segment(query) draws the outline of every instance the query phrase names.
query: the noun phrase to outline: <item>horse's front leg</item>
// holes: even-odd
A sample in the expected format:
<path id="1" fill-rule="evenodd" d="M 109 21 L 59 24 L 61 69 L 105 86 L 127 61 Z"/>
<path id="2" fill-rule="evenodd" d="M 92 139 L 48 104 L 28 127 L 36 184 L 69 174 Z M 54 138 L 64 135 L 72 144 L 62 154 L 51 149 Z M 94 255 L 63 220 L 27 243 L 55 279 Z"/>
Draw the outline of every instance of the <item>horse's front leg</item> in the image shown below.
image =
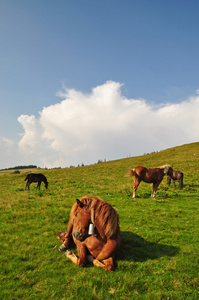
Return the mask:
<path id="1" fill-rule="evenodd" d="M 85 265 L 86 261 L 86 248 L 84 244 L 83 246 L 83 242 L 82 244 L 81 242 L 77 244 L 78 256 L 80 257 L 78 257 L 71 251 L 67 250 L 65 253 L 66 257 L 70 259 L 71 261 L 79 266 L 83 267 Z"/>
<path id="2" fill-rule="evenodd" d="M 73 225 L 73 218 L 74 217 L 70 216 L 68 224 L 68 227 L 66 232 L 63 238 L 63 234 L 61 232 L 61 235 L 59 237 L 60 241 L 64 242 L 63 243 L 59 248 L 60 251 L 66 251 L 66 250 L 68 247 L 69 246 L 72 235 Z"/>
<path id="3" fill-rule="evenodd" d="M 156 192 L 158 187 L 161 182 L 156 182 L 154 183 L 153 184 L 153 190 L 152 191 L 151 198 L 155 198 Z"/>
<path id="4" fill-rule="evenodd" d="M 73 263 L 77 264 L 78 259 L 76 255 L 71 251 L 67 250 L 65 253 L 66 257 L 70 259 Z"/>
<path id="5" fill-rule="evenodd" d="M 167 183 L 169 187 L 171 182 L 171 177 L 169 175 L 167 178 Z"/>

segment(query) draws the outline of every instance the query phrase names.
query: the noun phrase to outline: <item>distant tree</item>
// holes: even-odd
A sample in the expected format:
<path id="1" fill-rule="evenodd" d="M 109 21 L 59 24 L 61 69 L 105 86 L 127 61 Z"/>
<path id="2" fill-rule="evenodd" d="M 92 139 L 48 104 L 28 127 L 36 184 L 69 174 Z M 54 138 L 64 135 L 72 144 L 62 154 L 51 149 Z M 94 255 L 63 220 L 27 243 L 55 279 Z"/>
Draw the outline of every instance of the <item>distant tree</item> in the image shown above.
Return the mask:
<path id="1" fill-rule="evenodd" d="M 20 171 L 18 170 L 16 170 L 12 173 L 15 174 L 20 174 Z"/>
<path id="2" fill-rule="evenodd" d="M 28 169 L 37 168 L 37 166 L 35 165 L 30 165 L 26 166 L 17 166 L 9 168 L 1 169 L 0 171 L 5 170 L 13 170 L 24 169 Z"/>

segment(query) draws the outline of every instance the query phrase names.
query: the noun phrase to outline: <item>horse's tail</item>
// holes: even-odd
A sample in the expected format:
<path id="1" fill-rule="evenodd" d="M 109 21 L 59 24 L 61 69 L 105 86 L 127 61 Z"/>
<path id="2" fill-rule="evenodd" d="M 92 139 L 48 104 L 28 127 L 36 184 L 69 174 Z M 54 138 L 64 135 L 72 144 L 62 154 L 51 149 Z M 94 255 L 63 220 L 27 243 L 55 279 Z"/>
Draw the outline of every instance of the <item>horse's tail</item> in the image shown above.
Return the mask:
<path id="1" fill-rule="evenodd" d="M 28 174 L 25 179 L 24 180 L 24 181 L 28 180 Z"/>
<path id="2" fill-rule="evenodd" d="M 180 189 L 182 189 L 183 185 L 183 178 L 184 174 L 182 172 L 181 174 L 180 185 Z"/>
<path id="3" fill-rule="evenodd" d="M 134 176 L 136 173 L 135 168 L 131 169 L 129 169 L 129 172 L 124 176 L 127 177 Z"/>

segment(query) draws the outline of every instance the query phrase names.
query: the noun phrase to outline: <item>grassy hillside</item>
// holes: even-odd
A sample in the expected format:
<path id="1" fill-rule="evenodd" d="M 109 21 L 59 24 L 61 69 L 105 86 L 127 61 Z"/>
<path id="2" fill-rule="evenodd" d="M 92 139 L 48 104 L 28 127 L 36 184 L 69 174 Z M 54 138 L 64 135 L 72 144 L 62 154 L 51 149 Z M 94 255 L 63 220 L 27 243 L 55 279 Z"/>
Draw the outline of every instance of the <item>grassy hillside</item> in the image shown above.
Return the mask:
<path id="1" fill-rule="evenodd" d="M 0 299 L 147 299 L 199 299 L 199 249 L 199 143 L 193 143 L 142 156 L 101 163 L 94 165 L 74 168 L 46 170 L 32 170 L 44 173 L 49 181 L 49 188 L 46 192 L 42 183 L 41 191 L 36 190 L 36 184 L 31 184 L 29 192 L 24 190 L 25 186 L 25 178 L 27 170 L 21 170 L 21 174 L 13 174 L 13 171 L 0 171 L 0 232 L 1 236 L 0 259 Z M 119 213 L 122 238 L 121 246 L 116 258 L 116 268 L 114 272 L 106 272 L 100 268 L 89 265 L 85 268 L 80 268 L 67 259 L 58 249 L 60 244 L 56 237 L 56 232 L 67 228 L 70 210 L 76 199 L 84 194 L 100 196 L 116 207 Z M 172 164 L 174 170 L 181 170 L 184 174 L 184 187 L 180 192 L 178 185 L 174 188 L 173 183 L 168 189 L 165 177 L 158 190 L 154 201 L 150 197 L 152 186 L 142 182 L 137 191 L 137 198 L 132 200 L 133 182 L 132 177 L 124 177 L 129 169 L 139 165 L 154 167 L 165 164 Z"/>

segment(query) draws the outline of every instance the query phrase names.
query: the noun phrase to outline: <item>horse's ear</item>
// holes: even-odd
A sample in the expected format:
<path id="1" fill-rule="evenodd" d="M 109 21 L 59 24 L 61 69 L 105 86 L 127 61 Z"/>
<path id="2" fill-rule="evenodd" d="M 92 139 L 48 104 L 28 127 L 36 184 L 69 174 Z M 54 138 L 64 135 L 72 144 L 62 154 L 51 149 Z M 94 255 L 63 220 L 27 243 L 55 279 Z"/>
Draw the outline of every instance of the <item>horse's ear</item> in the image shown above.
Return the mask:
<path id="1" fill-rule="evenodd" d="M 78 199 L 76 199 L 76 201 L 79 207 L 82 208 L 83 208 L 84 204 Z"/>

